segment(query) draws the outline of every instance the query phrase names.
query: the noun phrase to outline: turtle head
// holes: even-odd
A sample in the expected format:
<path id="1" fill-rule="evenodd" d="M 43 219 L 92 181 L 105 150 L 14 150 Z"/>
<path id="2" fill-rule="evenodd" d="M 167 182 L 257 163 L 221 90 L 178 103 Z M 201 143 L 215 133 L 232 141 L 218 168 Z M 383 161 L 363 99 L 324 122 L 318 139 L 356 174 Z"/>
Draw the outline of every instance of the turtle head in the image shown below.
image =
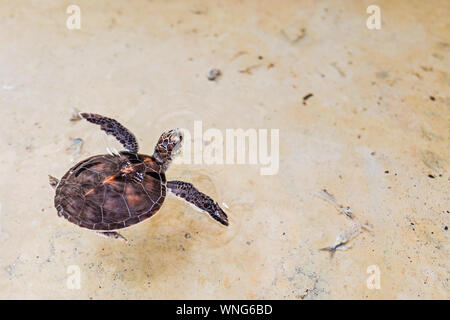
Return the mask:
<path id="1" fill-rule="evenodd" d="M 168 130 L 162 133 L 155 147 L 154 158 L 164 166 L 166 170 L 170 162 L 173 158 L 178 152 L 181 146 L 183 138 L 182 132 L 177 128 L 176 129 Z"/>

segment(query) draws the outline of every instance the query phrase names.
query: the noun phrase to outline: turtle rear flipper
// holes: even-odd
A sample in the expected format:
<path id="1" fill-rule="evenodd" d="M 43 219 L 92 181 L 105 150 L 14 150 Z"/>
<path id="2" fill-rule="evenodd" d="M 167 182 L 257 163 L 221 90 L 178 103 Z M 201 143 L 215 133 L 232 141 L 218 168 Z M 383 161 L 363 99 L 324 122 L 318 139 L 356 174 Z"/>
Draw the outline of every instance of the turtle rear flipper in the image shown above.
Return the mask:
<path id="1" fill-rule="evenodd" d="M 80 116 L 90 122 L 101 126 L 101 130 L 105 131 L 108 134 L 112 134 L 123 146 L 126 150 L 132 153 L 137 154 L 138 150 L 138 144 L 136 139 L 134 135 L 126 128 L 114 119 L 108 118 L 97 114 L 87 113 L 80 113 Z"/>
<path id="2" fill-rule="evenodd" d="M 228 218 L 226 214 L 215 201 L 205 194 L 199 191 L 190 183 L 185 182 L 181 181 L 167 181 L 167 187 L 171 193 L 184 200 L 192 204 L 197 208 L 208 213 L 212 218 L 219 222 L 223 225 L 228 226 Z"/>
<path id="3" fill-rule="evenodd" d="M 49 179 L 49 182 L 52 188 L 56 189 L 57 185 L 58 185 L 59 181 L 58 179 L 50 175 L 48 175 Z"/>
<path id="4" fill-rule="evenodd" d="M 102 232 L 97 232 L 98 235 L 101 236 L 109 238 L 117 239 L 122 241 L 127 242 L 127 239 L 124 237 L 119 233 L 112 231 L 100 231 Z"/>

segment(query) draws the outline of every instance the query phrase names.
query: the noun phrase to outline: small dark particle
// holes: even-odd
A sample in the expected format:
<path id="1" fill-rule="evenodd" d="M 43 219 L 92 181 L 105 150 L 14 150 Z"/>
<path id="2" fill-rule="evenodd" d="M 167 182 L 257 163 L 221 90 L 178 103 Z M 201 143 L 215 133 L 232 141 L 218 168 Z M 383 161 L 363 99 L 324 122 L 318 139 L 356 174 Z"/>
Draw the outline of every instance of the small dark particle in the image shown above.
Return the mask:
<path id="1" fill-rule="evenodd" d="M 389 174 L 389 170 L 385 170 L 387 171 L 384 171 L 385 174 Z"/>
<path id="2" fill-rule="evenodd" d="M 306 101 L 310 98 L 313 97 L 313 94 L 311 93 L 308 94 L 303 97 L 303 105 L 306 105 Z"/>
<path id="3" fill-rule="evenodd" d="M 372 156 L 376 155 L 376 152 L 372 152 L 370 153 Z"/>
<path id="4" fill-rule="evenodd" d="M 256 65 L 251 65 L 243 69 L 239 70 L 239 73 L 243 73 L 251 75 L 253 74 L 252 71 L 253 70 L 261 66 L 261 64 L 254 64 Z"/>
<path id="5" fill-rule="evenodd" d="M 221 70 L 217 69 L 211 69 L 208 74 L 208 80 L 212 81 L 217 80 L 215 79 L 221 75 Z"/>
<path id="6" fill-rule="evenodd" d="M 444 229 L 446 232 L 448 230 L 448 226 L 445 226 Z"/>
<path id="7" fill-rule="evenodd" d="M 424 66 L 420 66 L 421 69 L 426 72 L 430 72 L 433 71 L 433 67 Z"/>
<path id="8" fill-rule="evenodd" d="M 193 14 L 197 15 L 201 15 L 206 14 L 206 12 L 202 10 L 195 10 L 191 11 Z"/>
<path id="9" fill-rule="evenodd" d="M 389 73 L 384 71 L 379 71 L 381 72 L 376 72 L 376 78 L 381 79 L 385 79 L 389 77 Z"/>
<path id="10" fill-rule="evenodd" d="M 263 58 L 263 56 L 259 55 L 258 58 L 260 60 L 264 59 Z"/>
<path id="11" fill-rule="evenodd" d="M 429 97 L 431 101 L 435 101 L 436 100 L 434 96 L 431 96 Z"/>
<path id="12" fill-rule="evenodd" d="M 191 238 L 191 234 L 189 233 L 185 233 L 184 237 L 187 239 Z"/>
<path id="13" fill-rule="evenodd" d="M 436 177 L 434 175 L 430 174 L 429 173 L 428 177 L 433 179 Z"/>

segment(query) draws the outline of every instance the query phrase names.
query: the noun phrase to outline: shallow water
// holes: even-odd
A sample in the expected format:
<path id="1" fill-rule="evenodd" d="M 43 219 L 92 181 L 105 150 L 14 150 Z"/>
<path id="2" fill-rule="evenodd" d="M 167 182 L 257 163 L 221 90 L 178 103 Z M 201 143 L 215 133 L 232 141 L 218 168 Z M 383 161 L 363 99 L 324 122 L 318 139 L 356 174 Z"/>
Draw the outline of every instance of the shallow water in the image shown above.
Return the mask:
<path id="1" fill-rule="evenodd" d="M 77 1 L 82 13 L 81 30 L 66 29 L 66 2 L 0 2 L 0 65 L 0 146 L 3 151 L 0 163 L 0 298 L 157 298 L 218 299 L 227 298 L 310 299 L 448 298 L 449 192 L 449 60 L 448 1 L 378 1 L 383 21 L 381 30 L 366 29 L 366 3 L 359 1 L 283 1 L 228 1 L 226 5 L 199 1 L 128 1 L 124 3 Z M 173 164 L 167 173 L 169 179 L 187 180 L 228 208 L 230 225 L 227 229 L 172 196 L 167 198 L 161 210 L 151 219 L 122 231 L 129 243 L 102 238 L 57 217 L 47 175 L 62 176 L 77 161 L 121 145 L 85 121 L 70 121 L 73 108 L 114 117 L 135 133 L 143 153 L 150 155 L 159 136 L 166 129 L 179 127 L 193 131 L 195 121 L 202 121 L 203 129 L 280 129 L 280 167 L 277 175 L 261 176 L 259 165 L 230 165 Z M 333 257 L 319 249 L 333 245 L 340 233 L 351 228 L 352 222 L 336 208 L 350 206 L 357 223 L 371 225 L 352 239 L 347 250 L 337 251 Z M 371 290 L 366 284 L 370 265 L 380 269 L 381 288 Z M 68 288 L 69 266 L 79 266 L 81 280 L 79 289 Z M 214 82 L 206 79 L 211 68 L 219 68 L 222 73 Z M 335 197 L 336 205 L 325 201 L 319 194 L 324 189 Z M 78 156 L 71 147 L 73 139 L 84 140 Z M 302 98 L 311 92 L 313 96 L 302 104 Z"/>

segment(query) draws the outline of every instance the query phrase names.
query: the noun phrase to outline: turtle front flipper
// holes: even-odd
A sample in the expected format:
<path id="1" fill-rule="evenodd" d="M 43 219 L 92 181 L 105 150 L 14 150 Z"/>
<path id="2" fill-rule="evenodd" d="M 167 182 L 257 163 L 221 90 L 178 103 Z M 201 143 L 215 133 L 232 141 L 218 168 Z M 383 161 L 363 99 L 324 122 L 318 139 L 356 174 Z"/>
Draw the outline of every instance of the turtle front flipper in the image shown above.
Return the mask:
<path id="1" fill-rule="evenodd" d="M 90 122 L 101 126 L 101 129 L 105 131 L 108 134 L 112 134 L 124 147 L 128 151 L 136 154 L 138 151 L 138 145 L 137 141 L 135 137 L 131 132 L 118 122 L 116 120 L 102 116 L 97 114 L 87 113 L 80 113 L 80 116 Z"/>
<path id="2" fill-rule="evenodd" d="M 171 193 L 184 200 L 192 204 L 199 209 L 206 212 L 214 219 L 219 222 L 223 225 L 228 226 L 228 217 L 215 201 L 208 196 L 199 191 L 190 183 L 179 181 L 167 181 L 167 187 Z"/>

